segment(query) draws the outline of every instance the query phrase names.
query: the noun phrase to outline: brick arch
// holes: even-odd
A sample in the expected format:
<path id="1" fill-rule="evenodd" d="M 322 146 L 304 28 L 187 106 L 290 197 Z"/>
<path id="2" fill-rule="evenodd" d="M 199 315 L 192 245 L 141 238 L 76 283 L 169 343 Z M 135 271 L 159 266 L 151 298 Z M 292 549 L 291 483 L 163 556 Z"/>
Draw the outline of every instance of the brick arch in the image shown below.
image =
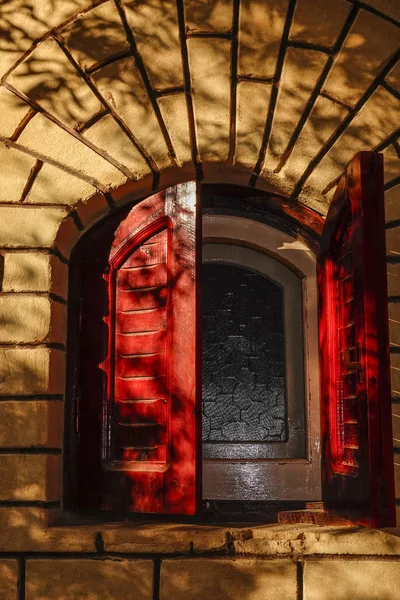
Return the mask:
<path id="1" fill-rule="evenodd" d="M 279 193 L 325 214 L 334 190 L 337 177 L 355 151 L 375 149 L 385 153 L 386 202 L 392 354 L 393 398 L 399 399 L 399 275 L 399 130 L 400 78 L 398 41 L 400 18 L 398 3 L 384 0 L 217 0 L 213 4 L 184 0 L 98 0 L 9 0 L 0 7 L 1 27 L 6 34 L 0 45 L 0 248 L 1 260 L 0 396 L 11 404 L 27 398 L 33 401 L 9 413 L 10 431 L 25 431 L 23 424 L 37 423 L 26 433 L 8 437 L 4 447 L 45 449 L 39 456 L 11 453 L 4 471 L 17 472 L 22 464 L 21 478 L 9 487 L 9 497 L 16 501 L 58 501 L 59 491 L 46 486 L 47 466 L 60 462 L 56 451 L 62 448 L 60 405 L 64 392 L 64 372 L 68 254 L 83 232 L 117 205 L 180 181 L 192 179 L 236 183 Z M 41 415 L 40 423 L 32 420 L 32 411 Z"/>
<path id="2" fill-rule="evenodd" d="M 350 2 L 295 0 L 198 3 L 187 0 L 172 0 L 164 3 L 121 0 L 90 2 L 82 0 L 33 3 L 29 0 L 23 6 L 15 0 L 2 9 L 4 26 L 10 38 L 2 52 L 3 66 L 0 102 L 6 118 L 0 131 L 1 151 L 7 160 L 4 201 L 71 206 L 99 191 L 106 196 L 125 182 L 152 180 L 155 189 L 169 169 L 190 165 L 199 178 L 205 175 L 210 165 L 231 165 L 248 172 L 248 183 L 254 187 L 260 178 L 277 186 L 286 194 L 325 213 L 337 176 L 355 151 L 374 148 L 388 151 L 388 176 L 395 179 L 398 164 L 395 146 L 399 96 L 398 43 L 399 16 L 396 9 L 376 0 L 362 4 Z"/>
<path id="3" fill-rule="evenodd" d="M 71 251 L 82 235 L 98 222 L 119 207 L 129 202 L 139 201 L 153 194 L 158 190 L 187 181 L 193 180 L 195 176 L 191 163 L 180 167 L 167 169 L 163 174 L 158 186 L 154 190 L 152 178 L 148 176 L 137 182 L 128 181 L 116 188 L 106 195 L 98 191 L 85 201 L 79 200 L 72 205 L 69 211 L 63 214 L 59 224 L 55 224 L 53 247 L 62 254 L 65 258 L 69 257 Z M 205 172 L 201 180 L 201 184 L 221 184 L 236 185 L 253 189 L 255 194 L 259 191 L 266 192 L 279 196 L 283 199 L 288 197 L 284 190 L 279 185 L 275 185 L 268 179 L 260 176 L 255 187 L 251 188 L 248 185 L 250 170 L 217 163 L 204 164 Z"/>

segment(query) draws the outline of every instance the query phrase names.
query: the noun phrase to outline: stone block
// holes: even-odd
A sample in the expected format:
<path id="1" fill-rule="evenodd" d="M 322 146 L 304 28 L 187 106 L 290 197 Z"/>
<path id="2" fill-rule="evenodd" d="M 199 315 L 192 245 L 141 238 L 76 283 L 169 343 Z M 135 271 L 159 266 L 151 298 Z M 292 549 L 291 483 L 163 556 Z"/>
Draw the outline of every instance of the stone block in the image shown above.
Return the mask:
<path id="1" fill-rule="evenodd" d="M 400 561 L 370 561 L 320 560 L 318 561 L 306 561 L 304 569 L 304 600 L 398 600 L 400 596 Z"/>
<path id="2" fill-rule="evenodd" d="M 160 169 L 171 165 L 166 144 L 141 76 L 132 57 L 127 59 L 115 62 L 94 73 L 93 79 L 98 89 L 131 131 L 143 148 L 148 152 Z"/>
<path id="3" fill-rule="evenodd" d="M 380 18 L 374 14 L 361 9 L 352 27 L 325 83 L 324 88 L 330 95 L 352 106 L 357 102 L 377 75 L 387 59 L 395 52 L 398 46 L 398 28 L 393 24 Z"/>
<path id="4" fill-rule="evenodd" d="M 346 109 L 336 104 L 325 98 L 320 96 L 317 100 L 297 140 L 296 144 L 285 165 L 280 173 L 293 185 L 304 172 L 310 161 L 318 152 L 337 128 L 348 113 Z"/>
<path id="5" fill-rule="evenodd" d="M 289 40 L 302 41 L 331 48 L 335 43 L 338 36 L 351 9 L 348 3 L 344 0 L 297 0 L 293 21 L 290 29 Z"/>
<path id="6" fill-rule="evenodd" d="M 5 454 L 1 456 L 0 465 L 0 500 L 31 501 L 53 501 L 60 500 L 62 473 L 62 460 L 61 456 L 51 455 L 39 455 Z"/>
<path id="7" fill-rule="evenodd" d="M 400 62 L 397 62 L 386 78 L 387 83 L 393 88 L 399 92 L 400 92 Z"/>
<path id="8" fill-rule="evenodd" d="M 168 130 L 176 155 L 177 162 L 180 166 L 191 161 L 191 144 L 186 99 L 184 94 L 168 95 L 158 98 L 158 102 L 162 116 Z"/>
<path id="9" fill-rule="evenodd" d="M 276 64 L 287 12 L 288 0 L 245 0 L 241 5 L 239 29 L 239 41 L 238 74 L 257 77 L 275 77 Z"/>
<path id="10" fill-rule="evenodd" d="M 389 264 L 387 268 L 388 296 L 400 296 L 400 264 L 395 265 Z M 399 239 L 400 237 L 400 228 L 399 226 L 398 231 Z M 398 245 L 400 248 L 400 239 Z M 398 343 L 400 344 L 400 338 Z"/>
<path id="11" fill-rule="evenodd" d="M 238 83 L 237 90 L 237 112 L 236 135 L 236 143 L 235 162 L 250 167 L 254 167 L 257 162 L 261 146 L 268 112 L 271 87 L 272 86 L 268 84 L 243 81 Z"/>
<path id="12" fill-rule="evenodd" d="M 3 278 L 1 288 L 1 292 L 51 292 L 65 299 L 67 298 L 68 278 L 68 267 L 55 256 L 42 252 L 4 251 L 2 255 L 3 257 Z"/>
<path id="13" fill-rule="evenodd" d="M 391 389 L 394 394 L 397 390 L 400 396 L 400 369 L 391 366 Z M 394 404 L 392 407 L 392 412 L 397 415 L 400 420 L 400 402 L 399 405 Z"/>
<path id="14" fill-rule="evenodd" d="M 226 33 L 232 31 L 233 19 L 233 4 L 232 0 L 215 0 L 212 2 L 198 2 L 198 0 L 184 0 L 185 12 L 185 18 L 187 30 L 191 33 L 205 32 L 214 33 Z"/>
<path id="15" fill-rule="evenodd" d="M 66 306 L 53 301 L 46 297 L 39 297 L 32 294 L 7 294 L 0 297 L 0 342 L 7 344 L 30 343 L 58 342 L 62 344 L 65 340 L 66 324 Z"/>
<path id="16" fill-rule="evenodd" d="M 389 319 L 400 322 L 400 303 L 391 301 L 389 297 L 388 309 L 388 313 Z M 394 355 L 396 354 L 395 349 L 397 349 L 398 345 L 396 342 L 389 339 L 390 343 L 393 347 L 393 363 L 396 367 L 400 367 L 400 357 Z"/>
<path id="17" fill-rule="evenodd" d="M 201 553 L 207 551 L 218 551 L 226 548 L 226 542 L 227 528 L 215 526 L 191 526 L 176 524 L 165 523 L 161 524 L 137 524 L 134 528 L 128 525 L 106 527 L 102 533 L 106 552 L 133 553 L 182 553 L 187 554 L 191 552 Z"/>
<path id="18" fill-rule="evenodd" d="M 231 91 L 230 80 L 230 61 L 231 44 L 228 40 L 218 39 L 190 38 L 188 42 L 189 59 L 192 81 L 194 112 L 195 116 L 198 148 L 202 161 L 226 161 L 229 152 L 230 122 L 230 95 Z"/>
<path id="19" fill-rule="evenodd" d="M 395 449 L 400 449 L 400 419 L 393 413 L 392 420 L 393 439 L 394 443 L 393 444 Z M 400 463 L 395 464 L 395 485 L 398 491 L 397 496 L 400 491 Z M 396 453 L 394 459 L 396 460 Z"/>
<path id="20" fill-rule="evenodd" d="M 27 114 L 31 108 L 26 103 L 2 86 L 0 89 L 0 135 L 7 137 L 11 137 L 16 129 Z"/>
<path id="21" fill-rule="evenodd" d="M 400 343 L 400 323 L 397 319 L 389 318 L 389 337 L 390 343 L 399 345 Z"/>
<path id="22" fill-rule="evenodd" d="M 383 88 L 378 88 L 347 128 L 340 138 L 314 171 L 308 181 L 308 185 L 322 191 L 329 183 L 341 174 L 347 164 L 358 151 L 373 148 L 386 138 L 397 128 L 399 112 L 397 99 Z M 385 110 L 385 120 L 382 119 L 382 110 Z"/>
<path id="23" fill-rule="evenodd" d="M 400 21 L 400 5 L 397 3 L 393 3 L 392 0 L 366 0 L 365 4 L 381 12 L 389 17 L 398 21 Z"/>
<path id="24" fill-rule="evenodd" d="M 52 524 L 56 518 L 60 518 L 60 511 L 56 509 L 14 506 L 2 506 L 0 510 L 0 552 L 95 552 L 95 541 L 99 526 L 56 526 Z"/>
<path id="25" fill-rule="evenodd" d="M 74 0 L 73 3 L 67 3 L 63 0 L 42 0 L 38 3 L 37 0 L 24 0 L 24 10 L 22 15 L 19 14 L 17 9 L 21 7 L 19 0 L 9 0 L 7 4 L 9 5 L 9 12 L 14 14 L 15 20 L 15 25 L 23 23 L 25 19 L 32 25 L 31 39 L 35 39 L 41 34 L 61 24 L 68 19 L 87 9 L 92 4 L 91 0 Z M 28 25 L 25 25 L 24 30 L 28 31 Z"/>
<path id="26" fill-rule="evenodd" d="M 400 497 L 400 463 L 396 462 L 398 455 L 399 454 L 395 454 L 394 476 L 395 478 L 395 493 L 396 497 Z M 396 423 L 400 423 L 400 419 L 398 416 L 394 416 L 393 419 Z M 400 523 L 397 519 L 397 525 L 400 526 Z"/>
<path id="27" fill-rule="evenodd" d="M 279 164 L 279 158 L 284 152 L 295 128 L 306 107 L 327 59 L 325 55 L 319 52 L 289 48 L 286 54 L 274 115 L 273 125 L 267 152 L 265 167 L 273 169 Z"/>
<path id="28" fill-rule="evenodd" d="M 19 572 L 19 568 L 18 561 L 13 559 L 4 559 L 0 561 L 0 594 L 1 600 L 18 600 L 19 594 L 18 586 Z"/>
<path id="29" fill-rule="evenodd" d="M 161 3 L 156 0 L 151 0 L 144 3 L 138 3 L 134 0 L 125 0 L 124 4 L 128 22 L 134 34 L 138 50 L 143 61 L 149 78 L 153 88 L 160 90 L 171 87 L 182 86 L 184 82 L 178 24 L 177 6 L 175 0 L 165 0 Z"/>
<path id="30" fill-rule="evenodd" d="M 57 42 L 52 38 L 48 38 L 35 48 L 23 62 L 19 64 L 8 79 L 10 84 L 55 117 L 67 125 L 73 127 L 79 123 L 84 122 L 101 108 L 101 103 L 78 73 L 74 66 L 61 49 Z"/>
<path id="31" fill-rule="evenodd" d="M 398 226 L 396 227 L 392 227 L 386 230 L 386 249 L 387 253 L 400 254 L 400 227 Z"/>
<path id="32" fill-rule="evenodd" d="M 47 394 L 64 394 L 64 385 L 65 355 L 63 351 L 41 347 L 33 348 L 20 348 L 6 348 L 0 349 L 0 396 Z"/>
<path id="33" fill-rule="evenodd" d="M 111 115 L 106 115 L 100 120 L 84 132 L 83 136 L 89 140 L 97 146 L 104 149 L 113 158 L 119 162 L 132 173 L 132 178 L 139 179 L 150 173 L 150 167 L 143 156 Z"/>
<path id="34" fill-rule="evenodd" d="M 56 240 L 56 246 L 63 256 L 68 258 L 72 249 L 86 230 L 89 227 L 108 214 L 110 208 L 105 196 L 102 192 L 97 192 L 88 200 L 75 202 L 74 209 L 77 216 L 84 229 L 78 228 L 75 221 L 72 217 L 63 221 L 58 233 Z"/>
<path id="35" fill-rule="evenodd" d="M 52 247 L 59 227 L 62 221 L 66 217 L 67 212 L 64 208 L 48 207 L 43 207 L 33 208 L 29 206 L 0 206 L 0 233 L 1 245 L 4 247 L 27 247 L 48 248 Z"/>
<path id="36" fill-rule="evenodd" d="M 63 441 L 64 406 L 62 402 L 58 401 L 40 401 L 36 400 L 28 401 L 21 401 L 5 400 L 0 403 L 0 447 L 46 447 L 61 448 Z"/>
<path id="37" fill-rule="evenodd" d="M 61 36 L 68 47 L 72 55 L 79 63 L 83 69 L 87 69 L 100 62 L 104 61 L 118 53 L 129 49 L 129 45 L 117 10 L 114 3 L 107 2 L 81 15 L 61 30 Z"/>
<path id="38" fill-rule="evenodd" d="M 211 596 L 216 600 L 224 600 L 228 598 L 243 598 L 254 600 L 295 600 L 297 596 L 296 565 L 288 560 L 282 560 L 260 561 L 248 559 L 229 560 L 225 559 L 191 559 L 181 560 L 162 560 L 161 571 L 161 587 L 160 600 L 187 600 L 189 590 L 191 600 L 204 600 Z"/>
<path id="39" fill-rule="evenodd" d="M 276 556 L 284 557 L 327 555 L 358 555 L 363 554 L 369 557 L 378 556 L 398 556 L 400 552 L 400 538 L 392 536 L 385 532 L 366 528 L 361 528 L 356 525 L 352 526 L 333 526 L 309 524 L 282 524 L 252 527 L 245 530 L 230 530 L 230 535 L 235 551 L 241 555 Z"/>
<path id="40" fill-rule="evenodd" d="M 0 202 L 20 202 L 22 194 L 36 160 L 30 156 L 13 148 L 7 147 L 0 142 L 0 154 L 1 174 L 2 182 L 0 188 Z"/>
<path id="41" fill-rule="evenodd" d="M 96 193 L 97 189 L 88 182 L 52 165 L 45 163 L 39 171 L 31 188 L 26 198 L 25 202 L 43 204 L 47 203 L 72 205 L 79 200 L 83 200 Z"/>
<path id="42" fill-rule="evenodd" d="M 131 598 L 137 600 L 153 600 L 153 562 L 148 560 L 109 559 L 97 560 L 83 559 L 37 560 L 31 559 L 27 561 L 26 580 L 26 600 L 46 600 L 53 598 L 59 600 L 106 600 L 118 600 L 126 598 Z"/>
<path id="43" fill-rule="evenodd" d="M 385 221 L 388 222 L 399 219 L 400 217 L 400 185 L 398 185 L 385 192 L 384 199 L 385 197 Z"/>
<path id="44" fill-rule="evenodd" d="M 390 145 L 383 151 L 384 159 L 384 180 L 385 184 L 400 176 L 400 158 L 394 146 Z M 400 208 L 399 210 L 399 217 L 400 215 Z"/>
<path id="45" fill-rule="evenodd" d="M 105 158 L 90 148 L 63 129 L 52 122 L 42 115 L 38 115 L 26 126 L 18 142 L 44 157 L 48 157 L 56 161 L 68 168 L 69 167 L 83 174 L 100 182 L 105 186 L 117 185 L 125 181 L 126 177 L 120 170 L 115 167 Z"/>

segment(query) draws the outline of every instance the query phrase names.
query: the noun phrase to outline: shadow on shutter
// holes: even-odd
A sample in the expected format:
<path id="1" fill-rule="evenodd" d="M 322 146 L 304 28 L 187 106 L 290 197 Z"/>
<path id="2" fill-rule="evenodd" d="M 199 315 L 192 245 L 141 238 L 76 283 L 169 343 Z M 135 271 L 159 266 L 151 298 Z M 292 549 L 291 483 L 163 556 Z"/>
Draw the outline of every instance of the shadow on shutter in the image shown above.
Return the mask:
<path id="1" fill-rule="evenodd" d="M 383 184 L 383 155 L 370 152 L 361 152 L 355 156 L 342 176 L 328 213 L 323 233 L 318 267 L 322 403 L 323 471 L 323 494 L 325 507 L 361 524 L 376 527 L 393 526 L 395 519 L 388 330 L 386 265 Z"/>
<path id="2" fill-rule="evenodd" d="M 78 461 L 78 505 L 97 510 L 174 514 L 195 514 L 200 500 L 201 462 L 201 410 L 199 327 L 197 295 L 196 183 L 187 183 L 168 189 L 142 201 L 118 218 L 111 219 L 88 247 L 82 282 L 84 310 L 82 316 Z"/>

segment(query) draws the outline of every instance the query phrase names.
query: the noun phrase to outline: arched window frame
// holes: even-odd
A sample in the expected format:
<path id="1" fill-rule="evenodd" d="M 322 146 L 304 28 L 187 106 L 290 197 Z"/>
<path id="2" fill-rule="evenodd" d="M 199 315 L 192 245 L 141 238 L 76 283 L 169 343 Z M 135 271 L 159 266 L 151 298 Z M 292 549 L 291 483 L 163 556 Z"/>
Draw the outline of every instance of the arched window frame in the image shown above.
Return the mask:
<path id="1" fill-rule="evenodd" d="M 299 500 L 316 501 L 321 499 L 320 424 L 320 395 L 318 341 L 318 307 L 316 269 L 316 257 L 313 251 L 301 241 L 267 224 L 238 216 L 223 214 L 208 214 L 203 217 L 203 244 L 214 242 L 241 245 L 256 252 L 273 258 L 275 265 L 269 267 L 270 275 L 285 288 L 284 313 L 286 318 L 285 337 L 290 339 L 292 326 L 299 326 L 295 321 L 300 317 L 303 330 L 304 357 L 300 363 L 293 343 L 288 345 L 286 355 L 286 378 L 289 418 L 295 418 L 294 409 L 296 392 L 295 387 L 299 380 L 304 387 L 307 455 L 303 458 L 292 458 L 251 461 L 242 460 L 233 462 L 203 459 L 204 497 L 218 497 L 218 490 L 222 485 L 225 496 L 230 488 L 230 500 L 242 495 L 242 500 Z M 300 315 L 293 315 L 290 297 L 289 283 L 280 270 L 280 264 L 287 265 L 301 279 L 302 297 Z M 302 393 L 299 402 L 303 401 Z"/>
<path id="2" fill-rule="evenodd" d="M 322 237 L 322 246 L 318 256 L 318 276 L 321 366 L 323 443 L 322 450 L 322 475 L 324 507 L 364 525 L 379 527 L 394 525 L 395 516 L 393 468 L 391 441 L 389 356 L 388 348 L 387 301 L 383 197 L 383 156 L 373 153 L 361 152 L 351 161 L 342 177 L 331 205 Z M 336 269 L 329 269 L 329 263 L 335 260 L 335 245 L 343 232 L 341 216 L 350 207 L 350 224 L 356 233 L 350 237 L 354 244 L 356 260 L 351 266 L 357 273 L 356 303 L 363 316 L 358 325 L 365 328 L 364 343 L 360 349 L 360 358 L 348 354 L 349 349 L 332 342 L 338 322 L 332 290 L 336 284 Z M 334 430 L 334 422 L 344 422 L 333 418 L 334 411 L 342 410 L 343 399 L 336 394 L 337 381 L 335 371 L 332 367 L 339 359 L 349 371 L 362 370 L 363 389 L 357 410 L 361 425 L 355 439 L 361 452 L 356 474 L 353 469 L 338 470 L 335 465 L 335 443 L 343 438 L 343 433 Z M 199 475 L 201 466 L 199 444 L 199 401 L 192 412 L 196 441 L 196 460 L 197 474 L 191 485 L 190 508 L 176 500 L 179 475 L 165 490 L 170 496 L 170 512 L 192 514 L 199 508 Z M 139 509 L 143 512 L 167 512 L 159 502 L 160 510 L 147 510 L 153 499 L 152 490 L 147 486 L 145 477 L 141 487 L 146 500 Z M 67 471 L 72 471 L 77 455 L 73 439 L 65 453 Z M 69 420 L 70 424 L 79 421 L 80 393 L 73 394 L 74 407 Z M 197 220 L 190 227 L 186 205 L 181 214 L 184 231 L 195 232 Z M 180 186 L 168 190 L 166 196 L 170 199 L 169 208 L 179 201 Z M 310 229 L 315 232 L 315 219 L 306 214 L 304 232 L 309 240 Z M 297 207 L 281 204 L 282 212 L 292 217 L 300 214 Z M 198 237 L 193 238 L 188 247 L 198 252 Z M 79 368 L 75 357 L 70 363 L 69 374 Z M 199 377 L 199 360 L 193 371 Z M 198 323 L 193 322 L 194 330 L 199 334 Z M 127 508 L 129 503 L 122 500 L 121 506 Z M 66 489 L 72 489 L 70 476 Z M 66 427 L 67 436 L 72 428 Z M 360 472 L 364 475 L 357 479 Z"/>

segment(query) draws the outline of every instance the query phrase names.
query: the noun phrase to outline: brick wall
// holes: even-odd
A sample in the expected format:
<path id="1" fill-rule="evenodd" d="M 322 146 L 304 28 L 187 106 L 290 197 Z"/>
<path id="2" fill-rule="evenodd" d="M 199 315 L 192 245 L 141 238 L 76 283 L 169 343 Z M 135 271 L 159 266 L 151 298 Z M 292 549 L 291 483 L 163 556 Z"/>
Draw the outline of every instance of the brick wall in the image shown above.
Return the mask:
<path id="1" fill-rule="evenodd" d="M 59 513 L 62 494 L 62 451 L 65 375 L 67 280 L 70 251 L 84 231 L 118 205 L 179 181 L 194 179 L 238 183 L 283 194 L 326 214 L 339 173 L 358 150 L 383 151 L 385 158 L 386 212 L 396 497 L 400 512 L 400 291 L 399 104 L 400 96 L 399 37 L 400 10 L 398 3 L 385 0 L 230 0 L 103 1 L 75 0 L 9 0 L 0 7 L 2 38 L 0 46 L 0 442 L 0 598 L 84 598 L 89 578 L 92 598 L 119 597 L 158 598 L 175 598 L 188 597 L 186 587 L 196 588 L 190 597 L 204 598 L 214 589 L 216 598 L 324 598 L 393 600 L 400 592 L 393 587 L 400 553 L 397 539 L 380 532 L 366 541 L 358 531 L 314 533 L 324 539 L 324 550 L 303 548 L 303 532 L 288 531 L 284 554 L 275 549 L 283 534 L 252 533 L 251 538 L 237 531 L 202 530 L 203 542 L 196 548 L 194 528 L 183 533 L 152 529 L 146 533 L 105 528 L 98 537 L 96 529 L 48 526 Z M 200 555 L 192 558 L 190 542 Z"/>

